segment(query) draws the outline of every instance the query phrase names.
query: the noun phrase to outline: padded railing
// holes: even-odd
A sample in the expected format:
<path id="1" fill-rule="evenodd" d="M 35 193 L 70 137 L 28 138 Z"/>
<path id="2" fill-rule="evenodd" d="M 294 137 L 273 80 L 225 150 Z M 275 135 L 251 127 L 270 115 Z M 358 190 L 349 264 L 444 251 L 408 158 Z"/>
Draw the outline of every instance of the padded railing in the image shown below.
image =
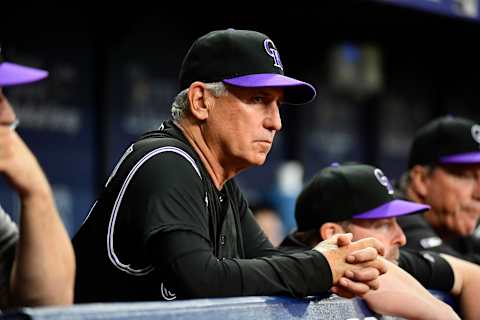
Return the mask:
<path id="1" fill-rule="evenodd" d="M 162 302 L 122 303 L 108 303 L 80 304 L 69 307 L 41 308 L 26 308 L 4 314 L 0 319 L 25 319 L 66 320 L 105 319 L 121 320 L 159 319 L 192 320 L 261 319 L 337 319 L 341 320 L 368 319 L 393 319 L 389 317 L 375 316 L 361 299 L 344 299 L 336 296 L 332 296 L 323 298 L 315 297 L 304 299 L 281 297 L 257 296 L 253 297 L 204 299 Z"/>
<path id="2" fill-rule="evenodd" d="M 123 320 L 127 319 L 132 320 L 168 319 L 183 320 L 203 320 L 256 319 L 260 320 L 273 319 L 278 320 L 301 319 L 326 319 L 351 320 L 396 319 L 394 318 L 374 314 L 361 299 L 344 299 L 334 295 L 325 297 L 314 297 L 303 299 L 267 296 L 231 298 L 198 299 L 164 302 L 110 303 L 80 304 L 68 307 L 25 308 L 9 312 L 0 316 L 0 320 L 13 319 L 62 320 L 98 320 L 102 319 Z M 449 295 L 439 291 L 431 291 L 435 296 L 456 308 L 456 304 L 453 298 Z"/>

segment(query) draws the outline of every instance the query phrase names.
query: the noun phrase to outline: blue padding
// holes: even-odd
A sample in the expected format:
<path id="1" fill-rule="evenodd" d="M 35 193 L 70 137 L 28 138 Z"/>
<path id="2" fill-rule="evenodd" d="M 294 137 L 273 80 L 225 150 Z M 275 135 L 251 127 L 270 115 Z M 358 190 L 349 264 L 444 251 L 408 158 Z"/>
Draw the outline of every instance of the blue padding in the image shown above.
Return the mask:
<path id="1" fill-rule="evenodd" d="M 205 320 L 244 319 L 322 319 L 346 319 L 357 318 L 362 319 L 373 314 L 360 299 L 349 300 L 333 296 L 328 298 L 297 299 L 282 297 L 253 297 L 231 298 L 202 299 L 166 302 L 126 303 L 91 304 L 77 305 L 66 308 L 26 308 L 14 313 L 3 315 L 0 319 L 76 319 L 80 320 L 89 319 L 128 319 L 132 320 L 147 319 Z"/>
<path id="2" fill-rule="evenodd" d="M 317 297 L 301 299 L 265 296 L 233 298 L 200 299 L 166 302 L 120 303 L 103 303 L 76 305 L 70 307 L 56 308 L 26 308 L 0 316 L 0 320 L 11 319 L 74 320 L 99 319 L 126 320 L 151 320 L 155 319 L 196 320 L 255 319 L 261 320 L 272 319 L 279 320 L 288 319 L 385 319 L 371 312 L 363 300 L 357 298 L 353 299 L 344 299 L 334 295 L 325 298 Z M 436 291 L 432 292 L 447 302 L 454 302 L 448 294 Z"/>

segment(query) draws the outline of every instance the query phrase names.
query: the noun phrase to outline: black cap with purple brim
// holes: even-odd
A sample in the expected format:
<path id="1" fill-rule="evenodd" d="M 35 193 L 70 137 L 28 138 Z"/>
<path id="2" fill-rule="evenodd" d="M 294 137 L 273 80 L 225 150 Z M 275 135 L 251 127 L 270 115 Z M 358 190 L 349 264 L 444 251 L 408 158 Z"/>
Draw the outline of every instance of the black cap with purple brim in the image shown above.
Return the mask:
<path id="1" fill-rule="evenodd" d="M 417 131 L 410 150 L 409 161 L 409 169 L 416 165 L 455 164 L 480 164 L 480 125 L 471 120 L 459 117 L 450 116 L 450 115 L 435 119 L 428 123 Z"/>
<path id="2" fill-rule="evenodd" d="M 304 104 L 312 101 L 316 95 L 315 88 L 310 84 L 284 75 L 284 70 L 278 50 L 271 39 L 264 34 L 255 31 L 229 29 L 213 31 L 197 39 L 190 48 L 183 61 L 179 77 L 180 90 L 188 88 L 194 81 L 211 82 L 217 82 L 221 81 L 227 84 L 240 87 L 254 88 L 263 87 L 276 87 L 284 89 L 284 97 L 285 103 L 294 104 Z"/>
<path id="3" fill-rule="evenodd" d="M 336 165 L 325 168 L 315 175 L 302 191 L 296 201 L 295 216 L 299 232 L 321 227 L 325 222 L 338 222 L 351 219 L 382 219 L 423 212 L 429 210 L 429 206 L 395 198 L 391 183 L 381 170 L 372 166 L 361 164 L 351 164 L 347 165 Z"/>

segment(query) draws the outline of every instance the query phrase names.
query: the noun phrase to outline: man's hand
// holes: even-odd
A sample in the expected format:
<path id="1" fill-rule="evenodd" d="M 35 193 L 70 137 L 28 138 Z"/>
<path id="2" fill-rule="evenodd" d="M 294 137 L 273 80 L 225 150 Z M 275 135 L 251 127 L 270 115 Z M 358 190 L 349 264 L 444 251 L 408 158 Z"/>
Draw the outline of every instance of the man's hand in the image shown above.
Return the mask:
<path id="1" fill-rule="evenodd" d="M 333 237 L 318 244 L 314 249 L 322 253 L 326 258 L 330 266 L 332 272 L 333 282 L 332 292 L 349 298 L 355 295 L 362 296 L 370 290 L 376 290 L 379 286 L 378 279 L 379 275 L 384 274 L 387 270 L 385 263 L 377 257 L 384 254 L 384 247 L 378 239 L 370 238 L 366 238 L 355 242 L 351 242 L 351 235 L 348 234 L 334 235 Z"/>
<path id="2" fill-rule="evenodd" d="M 28 198 L 35 194 L 39 194 L 50 193 L 48 182 L 35 157 L 17 133 L 9 127 L 0 125 L 0 172 L 4 174 L 8 179 L 13 188 L 17 191 L 22 199 Z"/>

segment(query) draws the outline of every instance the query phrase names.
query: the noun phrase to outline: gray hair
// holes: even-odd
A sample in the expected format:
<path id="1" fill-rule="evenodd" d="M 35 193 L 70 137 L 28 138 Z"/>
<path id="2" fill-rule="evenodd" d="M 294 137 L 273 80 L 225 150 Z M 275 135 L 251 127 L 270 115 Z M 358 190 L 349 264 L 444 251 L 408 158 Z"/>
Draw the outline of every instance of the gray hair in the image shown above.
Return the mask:
<path id="1" fill-rule="evenodd" d="M 397 195 L 404 198 L 406 197 L 406 192 L 410 185 L 412 181 L 411 173 L 411 169 L 402 174 L 399 180 L 398 186 L 400 190 L 397 190 Z M 425 165 L 422 165 L 427 171 L 428 174 L 431 174 L 435 168 L 435 165 L 429 164 Z"/>
<path id="2" fill-rule="evenodd" d="M 189 106 L 188 95 L 189 88 L 187 88 L 178 93 L 173 102 L 171 108 L 171 115 L 173 119 L 177 121 L 183 118 L 188 110 L 189 110 Z M 215 82 L 211 83 L 206 83 L 207 89 L 216 97 L 223 96 L 228 92 L 226 87 L 223 82 Z"/>
<path id="3" fill-rule="evenodd" d="M 398 192 L 397 192 L 400 197 L 405 197 L 406 195 L 406 191 L 408 188 L 411 182 L 411 172 L 409 171 L 405 171 L 401 176 L 399 180 L 398 186 L 399 188 Z"/>

